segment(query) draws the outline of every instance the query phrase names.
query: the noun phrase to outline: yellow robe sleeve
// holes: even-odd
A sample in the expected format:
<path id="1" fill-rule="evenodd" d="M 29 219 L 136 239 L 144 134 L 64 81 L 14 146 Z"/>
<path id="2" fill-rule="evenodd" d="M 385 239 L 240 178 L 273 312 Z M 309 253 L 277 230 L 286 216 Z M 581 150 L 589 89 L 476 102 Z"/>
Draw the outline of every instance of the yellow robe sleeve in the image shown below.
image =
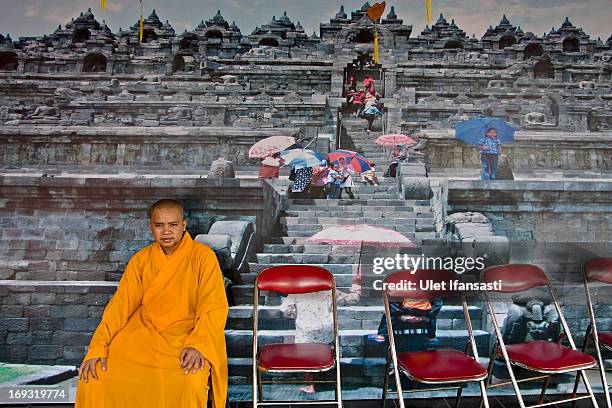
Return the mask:
<path id="1" fill-rule="evenodd" d="M 128 320 L 141 304 L 143 295 L 142 282 L 142 272 L 137 260 L 134 256 L 127 265 L 123 275 L 120 280 L 117 290 L 110 300 L 105 309 L 100 323 L 94 333 L 84 360 L 85 361 L 95 358 L 106 358 L 108 354 L 108 346 L 113 338 L 126 324 Z"/>
<path id="2" fill-rule="evenodd" d="M 197 349 L 210 364 L 211 368 L 212 387 L 214 403 L 214 408 L 224 408 L 226 403 L 228 375 L 226 343 L 224 331 L 229 309 L 226 296 L 223 277 L 221 270 L 214 252 L 206 247 L 201 264 L 200 278 L 198 284 L 195 328 L 186 339 L 184 347 L 191 347 Z"/>

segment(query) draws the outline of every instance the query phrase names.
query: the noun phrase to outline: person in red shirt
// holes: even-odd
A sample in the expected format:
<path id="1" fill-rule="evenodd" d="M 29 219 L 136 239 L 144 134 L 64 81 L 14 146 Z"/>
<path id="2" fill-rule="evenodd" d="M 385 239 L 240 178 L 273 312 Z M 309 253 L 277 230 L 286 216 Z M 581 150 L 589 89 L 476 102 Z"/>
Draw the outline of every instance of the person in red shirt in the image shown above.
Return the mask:
<path id="1" fill-rule="evenodd" d="M 365 79 L 364 80 L 364 86 L 367 91 L 371 90 L 370 89 L 370 87 L 374 87 L 375 83 L 375 81 L 370 75 L 366 75 Z"/>
<path id="2" fill-rule="evenodd" d="M 360 89 L 359 91 L 353 94 L 352 99 L 352 106 L 353 116 L 359 116 L 364 108 L 365 101 L 366 95 L 363 89 Z"/>
<path id="3" fill-rule="evenodd" d="M 357 79 L 356 75 L 351 75 L 351 76 L 349 80 L 349 91 L 356 91 L 357 87 Z"/>

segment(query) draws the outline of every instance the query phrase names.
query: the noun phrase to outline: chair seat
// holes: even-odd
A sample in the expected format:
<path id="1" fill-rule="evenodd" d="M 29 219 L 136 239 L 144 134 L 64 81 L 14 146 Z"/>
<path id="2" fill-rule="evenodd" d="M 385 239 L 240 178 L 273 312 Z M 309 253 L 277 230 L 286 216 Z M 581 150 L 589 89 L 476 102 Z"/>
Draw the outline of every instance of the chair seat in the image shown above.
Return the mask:
<path id="1" fill-rule="evenodd" d="M 584 353 L 570 349 L 571 348 L 551 342 L 539 340 L 526 343 L 516 344 L 506 346 L 507 351 L 510 361 L 518 365 L 533 371 L 548 373 L 557 373 L 593 367 L 596 363 L 593 357 Z"/>
<path id="2" fill-rule="evenodd" d="M 598 332 L 598 338 L 599 342 L 607 348 L 610 349 L 612 348 L 612 332 Z"/>
<path id="3" fill-rule="evenodd" d="M 261 370 L 268 371 L 323 371 L 331 369 L 335 366 L 335 361 L 334 354 L 330 346 L 326 344 L 306 343 L 299 343 L 297 344 L 270 344 L 262 347 L 259 354 L 258 366 Z"/>
<path id="4" fill-rule="evenodd" d="M 487 376 L 487 370 L 474 359 L 457 350 L 448 350 L 441 349 L 436 350 L 413 352 L 404 352 L 398 354 L 398 361 L 399 365 L 406 373 L 410 377 L 417 381 L 425 383 L 444 383 L 477 381 L 484 380 Z"/>

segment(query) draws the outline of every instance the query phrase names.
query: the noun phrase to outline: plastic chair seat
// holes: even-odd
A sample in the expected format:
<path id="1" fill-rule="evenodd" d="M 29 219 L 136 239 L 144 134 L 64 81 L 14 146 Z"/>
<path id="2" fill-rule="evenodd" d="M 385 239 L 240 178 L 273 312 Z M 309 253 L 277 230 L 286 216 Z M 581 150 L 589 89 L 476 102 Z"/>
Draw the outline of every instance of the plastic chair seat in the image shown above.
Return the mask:
<path id="1" fill-rule="evenodd" d="M 599 342 L 607 348 L 612 350 L 612 332 L 598 332 L 598 338 Z"/>
<path id="2" fill-rule="evenodd" d="M 308 343 L 299 343 L 295 344 L 270 344 L 262 347 L 259 354 L 258 367 L 265 371 L 323 371 L 331 369 L 335 366 L 335 358 L 332 350 L 330 346 L 326 344 Z"/>
<path id="3" fill-rule="evenodd" d="M 406 352 L 398 353 L 398 364 L 406 373 L 410 377 L 417 381 L 425 383 L 444 383 L 477 381 L 484 380 L 487 376 L 487 370 L 475 360 L 462 352 L 455 350 L 442 350 L 434 350 L 414 352 Z"/>
<path id="4" fill-rule="evenodd" d="M 539 340 L 526 343 L 507 345 L 506 348 L 510 361 L 518 365 L 531 370 L 540 372 L 549 373 L 563 372 L 589 368 L 595 366 L 595 359 L 589 355 L 572 349 L 568 347 L 551 342 Z"/>

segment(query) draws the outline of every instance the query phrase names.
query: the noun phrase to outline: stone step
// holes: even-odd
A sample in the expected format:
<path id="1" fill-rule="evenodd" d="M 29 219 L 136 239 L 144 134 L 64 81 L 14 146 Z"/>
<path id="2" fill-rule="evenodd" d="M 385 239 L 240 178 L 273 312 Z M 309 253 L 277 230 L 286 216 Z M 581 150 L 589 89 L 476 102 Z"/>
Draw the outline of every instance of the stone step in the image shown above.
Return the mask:
<path id="1" fill-rule="evenodd" d="M 352 191 L 353 194 L 356 200 L 392 200 L 401 199 L 402 195 L 398 192 L 390 193 L 376 192 L 378 193 L 364 193 L 356 191 Z M 349 199 L 348 194 L 344 191 L 342 191 L 341 199 Z"/>
<path id="2" fill-rule="evenodd" d="M 384 357 L 386 350 L 385 345 L 368 339 L 368 335 L 376 334 L 377 329 L 339 329 L 339 337 L 342 357 Z M 253 330 L 225 330 L 228 353 L 228 357 L 237 358 L 246 358 L 252 355 Z M 463 351 L 468 341 L 467 330 L 442 330 L 438 329 L 435 336 L 441 341 L 438 347 L 451 348 Z M 260 347 L 267 344 L 290 343 L 294 341 L 295 330 L 259 330 L 258 332 L 258 342 Z M 483 330 L 474 330 L 475 337 L 478 350 L 483 356 L 488 356 L 490 334 Z M 342 322 L 338 323 L 342 328 Z"/>
<path id="3" fill-rule="evenodd" d="M 433 218 L 433 216 L 429 217 L 427 212 L 416 212 L 409 208 L 403 210 L 371 210 L 368 208 L 364 211 L 358 211 L 340 210 L 335 208 L 333 209 L 313 209 L 288 210 L 284 211 L 284 216 L 287 218 L 301 218 L 299 217 L 311 218 L 322 217 L 327 218 L 331 217 L 336 218 L 373 218 L 377 219 L 392 218 L 408 218 L 412 217 L 419 218 Z"/>
<path id="4" fill-rule="evenodd" d="M 414 235 L 412 238 L 418 237 L 413 233 L 421 233 L 436 232 L 436 225 L 432 223 L 430 219 L 398 219 L 391 218 L 387 219 L 353 218 L 349 219 L 325 217 L 303 219 L 299 216 L 297 224 L 281 224 L 281 230 L 288 236 L 295 236 L 292 231 L 315 232 L 323 231 L 323 229 L 335 226 L 356 225 L 368 225 Z M 308 226 L 319 225 L 321 229 L 310 228 Z M 427 225 L 419 221 L 428 221 Z"/>
<path id="5" fill-rule="evenodd" d="M 386 184 L 374 186 L 371 185 L 359 184 L 355 187 L 352 188 L 353 192 L 361 193 L 366 194 L 371 194 L 386 193 L 390 194 L 399 192 L 398 186 L 394 183 L 392 184 Z"/>
<path id="6" fill-rule="evenodd" d="M 269 254 L 279 254 L 302 253 L 308 254 L 347 255 L 359 253 L 361 249 L 361 245 L 340 245 L 318 244 L 292 245 L 286 244 L 264 244 L 263 249 L 264 253 Z M 398 248 L 396 253 L 405 254 L 421 254 L 421 248 L 416 248 Z"/>
<path id="7" fill-rule="evenodd" d="M 420 239 L 410 239 L 413 243 L 424 251 L 434 251 L 438 253 L 440 249 L 448 251 L 446 240 L 436 235 L 435 237 L 431 237 Z M 307 237 L 291 237 L 284 236 L 280 237 L 270 237 L 268 242 L 280 243 L 278 244 L 301 245 L 308 244 L 306 241 Z M 429 254 L 429 252 L 424 252 L 425 254 Z M 432 256 L 436 255 L 430 254 Z"/>
<path id="8" fill-rule="evenodd" d="M 384 370 L 386 365 L 386 359 L 383 357 L 340 357 L 342 387 L 354 387 L 360 389 L 364 387 L 372 387 L 366 389 L 371 393 L 375 387 L 374 395 L 368 398 L 379 400 L 383 383 Z M 228 358 L 229 371 L 232 375 L 229 379 L 230 389 L 230 397 L 233 389 L 239 389 L 239 394 L 242 401 L 249 401 L 251 397 L 251 391 L 250 387 L 252 376 L 252 359 L 248 358 Z M 409 398 L 420 398 L 424 400 L 432 401 L 431 392 L 425 393 L 411 393 Z M 488 358 L 483 357 L 483 352 L 479 363 L 486 367 L 488 363 Z M 343 391 L 343 396 L 346 401 L 351 391 L 345 388 Z M 264 385 L 264 395 L 270 395 L 270 392 L 269 385 Z M 471 396 L 478 398 L 480 394 L 477 389 L 471 391 Z M 467 389 L 463 391 L 463 396 L 470 396 L 470 392 Z M 283 385 L 274 384 L 275 390 Z M 295 385 L 291 385 L 292 390 L 298 387 Z M 449 398 L 454 398 L 454 394 L 449 394 Z M 331 399 L 332 393 L 328 391 Z M 357 398 L 364 399 L 361 395 Z M 448 392 L 455 392 L 454 389 Z M 492 390 L 489 394 L 496 391 Z"/>
<path id="9" fill-rule="evenodd" d="M 359 357 L 340 357 L 342 383 L 344 387 L 352 385 L 361 387 L 370 385 L 371 386 L 382 387 L 383 377 L 386 361 L 384 357 L 371 357 L 367 358 Z M 249 386 L 252 384 L 252 360 L 250 357 L 240 358 L 230 357 L 228 360 L 228 365 L 231 376 L 229 377 L 230 393 L 233 388 L 240 385 Z M 250 393 L 242 397 L 243 401 L 248 401 L 251 397 Z M 266 389 L 264 385 L 264 394 Z M 249 388 L 246 392 L 250 392 Z"/>
<path id="10" fill-rule="evenodd" d="M 400 199 L 381 201 L 350 199 L 328 200 L 326 199 L 296 198 L 287 200 L 288 209 L 300 209 L 304 210 L 311 209 L 315 206 L 320 207 L 335 207 L 344 210 L 352 210 L 356 207 L 368 208 L 374 210 L 388 210 L 391 208 L 404 209 L 414 207 L 427 208 L 431 208 L 431 203 L 427 200 L 408 200 Z"/>
<path id="11" fill-rule="evenodd" d="M 307 214 L 296 217 L 282 217 L 280 220 L 281 225 L 286 226 L 290 225 L 321 224 L 326 226 L 333 225 L 356 225 L 363 224 L 387 226 L 402 225 L 419 225 L 416 221 L 424 221 L 430 219 L 421 219 L 416 217 L 416 214 L 412 213 L 405 213 L 409 216 L 404 215 L 400 217 L 387 218 L 355 217 L 312 217 Z"/>
<path id="12" fill-rule="evenodd" d="M 292 233 L 315 233 L 321 231 L 326 228 L 337 225 L 356 225 L 353 223 L 349 223 L 349 222 L 341 224 L 332 222 L 324 225 L 320 224 L 305 224 L 285 225 L 281 226 L 284 233 L 285 231 L 287 236 L 307 236 L 305 235 L 292 235 Z M 396 231 L 401 233 L 412 234 L 416 232 L 416 226 L 414 222 L 410 223 L 395 223 L 394 225 L 382 224 L 376 224 L 380 226 L 383 226 L 387 229 Z"/>
<path id="13" fill-rule="evenodd" d="M 374 289 L 371 284 L 365 284 L 361 289 L 361 296 L 355 304 L 361 306 L 379 306 L 383 303 L 381 291 Z M 235 299 L 236 305 L 248 305 L 253 304 L 253 284 L 242 284 L 232 286 L 232 291 Z M 260 293 L 259 300 L 259 304 L 264 305 L 279 306 L 282 300 L 282 296 L 274 292 L 267 292 L 265 293 Z M 352 279 L 350 272 L 346 275 L 335 271 L 334 276 L 338 279 L 342 281 L 343 285 L 337 287 L 338 290 L 349 294 L 351 289 L 349 284 Z M 326 264 L 345 268 L 346 264 Z M 357 264 L 347 266 L 357 268 Z M 371 276 L 367 278 L 370 280 Z"/>
<path id="14" fill-rule="evenodd" d="M 339 324 L 341 329 L 353 329 L 376 330 L 379 324 L 384 311 L 384 306 L 338 306 L 338 313 Z M 260 329 L 269 330 L 295 330 L 295 319 L 285 317 L 282 313 L 279 306 L 260 306 L 258 320 Z M 462 306 L 458 305 L 444 305 L 437 316 L 437 328 L 441 330 L 466 330 Z M 252 330 L 253 305 L 248 305 L 230 306 L 228 322 L 226 326 L 226 330 Z M 482 329 L 482 308 L 475 306 L 468 306 L 474 329 Z"/>
<path id="15" fill-rule="evenodd" d="M 388 228 L 396 231 L 400 233 L 407 238 L 411 240 L 416 239 L 432 239 L 437 237 L 437 232 L 407 232 L 402 230 L 409 228 L 395 227 L 390 227 Z M 290 238 L 308 238 L 321 230 L 310 229 L 312 230 L 293 230 L 287 231 L 285 235 Z"/>

